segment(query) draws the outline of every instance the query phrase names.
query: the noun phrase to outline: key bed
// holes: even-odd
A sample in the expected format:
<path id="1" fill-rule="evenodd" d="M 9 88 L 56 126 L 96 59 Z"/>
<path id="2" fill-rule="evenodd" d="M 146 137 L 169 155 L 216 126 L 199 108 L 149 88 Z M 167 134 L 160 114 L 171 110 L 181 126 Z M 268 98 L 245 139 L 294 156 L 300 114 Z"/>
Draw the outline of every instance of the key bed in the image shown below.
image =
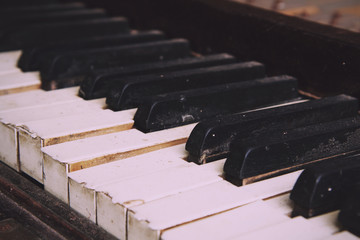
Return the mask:
<path id="1" fill-rule="evenodd" d="M 308 220 L 298 217 L 291 219 L 289 215 L 291 204 L 288 199 L 288 195 L 301 171 L 294 172 L 264 180 L 241 187 L 234 186 L 223 178 L 224 159 L 202 165 L 198 165 L 184 160 L 187 156 L 183 144 L 189 136 L 195 124 L 172 128 L 149 133 L 145 133 L 133 128 L 133 117 L 136 110 L 113 112 L 107 109 L 103 99 L 87 101 L 77 97 L 78 87 L 54 91 L 68 94 L 69 98 L 55 100 L 49 105 L 43 102 L 52 101 L 50 95 L 40 90 L 22 93 L 15 97 L 11 95 L 1 97 L 6 103 L 0 113 L 3 129 L 12 129 L 7 140 L 12 139 L 12 151 L 13 159 L 10 165 L 7 156 L 1 155 L 5 162 L 19 171 L 23 171 L 44 185 L 47 190 L 109 232 L 122 239 L 173 239 L 188 233 L 194 238 L 202 233 L 201 226 L 210 226 L 218 221 L 228 221 L 241 216 L 249 209 L 262 207 L 264 211 L 277 217 L 266 219 L 260 224 L 253 218 L 253 223 L 241 229 L 229 227 L 230 232 L 225 238 L 236 239 L 241 236 L 249 239 L 279 233 L 278 229 L 284 226 L 298 230 L 299 234 L 307 228 L 310 237 L 325 237 L 353 236 L 337 227 L 335 223 L 337 212 L 330 213 Z M 117 114 L 121 117 L 118 123 L 115 118 L 110 124 L 104 121 L 95 122 L 108 114 L 111 118 Z M 49 87 L 73 85 L 74 81 L 58 84 L 54 80 Z M 289 100 L 292 105 L 303 100 L 295 95 Z M 123 174 L 117 176 L 113 170 L 120 167 Z M 78 121 L 89 120 L 89 126 L 85 123 L 78 127 Z M 107 175 L 97 183 L 92 183 L 102 175 Z M 259 111 L 267 105 L 259 105 L 255 111 Z M 274 101 L 278 108 L 284 103 Z M 6 145 L 0 154 L 8 152 Z M 144 163 L 148 168 L 137 166 Z M 77 107 L 67 105 L 77 103 Z M 177 93 L 168 93 L 175 97 Z M 46 107 L 50 110 L 42 112 Z M 159 117 L 161 121 L 167 120 Z"/>

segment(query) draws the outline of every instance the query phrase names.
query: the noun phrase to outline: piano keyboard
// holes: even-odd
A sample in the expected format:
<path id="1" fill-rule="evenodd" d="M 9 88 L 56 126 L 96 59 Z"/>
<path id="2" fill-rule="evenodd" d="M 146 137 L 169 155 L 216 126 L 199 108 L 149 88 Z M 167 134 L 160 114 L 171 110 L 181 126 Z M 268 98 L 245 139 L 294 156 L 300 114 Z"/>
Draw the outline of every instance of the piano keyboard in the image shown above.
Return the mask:
<path id="1" fill-rule="evenodd" d="M 194 163 L 185 149 L 185 144 L 198 123 L 216 117 L 219 123 L 228 121 L 222 115 L 229 115 L 227 105 L 240 110 L 233 112 L 250 118 L 265 115 L 267 110 L 317 101 L 297 94 L 296 80 L 288 76 L 265 78 L 261 63 L 245 63 L 246 69 L 233 74 L 219 67 L 235 65 L 233 56 L 222 54 L 217 60 L 206 60 L 186 65 L 173 63 L 178 59 L 201 59 L 205 57 L 188 52 L 186 40 L 160 40 L 155 38 L 139 43 L 116 43 L 111 47 L 128 57 L 129 62 L 116 56 L 116 51 L 109 57 L 110 50 L 103 51 L 101 47 L 88 45 L 83 48 L 98 56 L 98 60 L 87 60 L 91 55 L 84 51 L 71 49 L 71 42 L 56 43 L 69 50 L 62 55 L 44 48 L 39 56 L 51 61 L 57 57 L 65 59 L 63 63 L 55 66 L 58 75 L 49 81 L 45 62 L 37 71 L 23 73 L 16 65 L 24 51 L 15 50 L 0 53 L 0 96 L 0 157 L 1 161 L 18 172 L 24 173 L 43 185 L 45 190 L 67 204 L 72 208 L 119 239 L 258 239 L 267 237 L 283 239 L 358 239 L 355 235 L 347 231 L 338 221 L 339 209 L 309 218 L 291 215 L 295 204 L 289 199 L 289 194 L 303 170 L 298 170 L 307 164 L 333 157 L 328 155 L 298 163 L 292 159 L 294 166 L 288 164 L 285 171 L 244 186 L 237 186 L 230 182 L 225 167 L 227 151 L 204 161 L 197 160 L 201 165 Z M 114 79 L 102 82 L 111 96 L 86 101 L 77 94 L 88 96 L 84 93 L 85 83 L 76 88 L 79 78 L 90 82 L 92 75 L 105 73 Z M 218 90 L 225 80 L 220 79 L 227 74 L 224 92 L 234 89 L 244 96 L 253 89 L 246 86 L 256 83 L 254 94 L 242 99 L 251 107 L 238 105 L 239 97 L 221 105 L 226 96 L 216 99 L 214 92 L 206 93 L 205 88 Z M 128 92 L 129 99 L 135 102 L 134 108 L 116 111 L 107 108 L 120 98 L 117 92 L 122 86 Z M 154 118 L 161 122 L 151 124 L 150 117 L 145 118 L 150 129 L 141 132 L 137 118 L 141 113 L 154 111 Z M 348 124 L 357 127 L 358 119 L 351 109 L 340 117 L 326 120 Z M 208 115 L 202 114 L 202 96 L 213 96 L 216 101 L 207 101 L 215 104 Z M 301 129 L 318 123 L 310 121 L 286 128 L 285 123 L 283 135 L 290 134 L 292 128 Z M 286 83 L 277 88 L 261 89 L 261 84 L 280 80 Z M 274 97 L 258 103 L 247 100 L 256 95 L 270 96 L 272 92 Z M 167 90 L 153 89 L 145 81 L 152 81 Z M 179 115 L 182 120 L 174 125 L 165 122 Z M 162 78 L 180 85 L 173 87 L 166 83 L 158 84 Z M 135 98 L 137 91 L 151 95 L 147 98 Z M 137 81 L 139 85 L 134 84 L 133 93 L 124 86 Z M 339 157 L 357 149 L 346 148 L 347 152 L 337 152 Z M 253 137 L 269 137 L 258 130 Z M 65 87 L 50 91 L 41 90 L 40 86 L 47 88 Z M 208 76 L 197 69 L 215 72 Z M 279 129 L 271 126 L 275 137 Z M 192 87 L 205 94 L 198 96 Z M 164 110 L 161 104 L 164 97 L 164 106 L 173 107 Z M 225 109 L 217 110 L 216 102 Z M 111 70 L 120 74 L 111 76 Z M 153 60 L 160 65 L 151 65 Z M 163 44 L 171 45 L 168 50 Z M 327 124 L 321 123 L 319 129 Z M 162 111 L 165 117 L 160 118 Z M 72 81 L 71 76 L 78 80 Z"/>

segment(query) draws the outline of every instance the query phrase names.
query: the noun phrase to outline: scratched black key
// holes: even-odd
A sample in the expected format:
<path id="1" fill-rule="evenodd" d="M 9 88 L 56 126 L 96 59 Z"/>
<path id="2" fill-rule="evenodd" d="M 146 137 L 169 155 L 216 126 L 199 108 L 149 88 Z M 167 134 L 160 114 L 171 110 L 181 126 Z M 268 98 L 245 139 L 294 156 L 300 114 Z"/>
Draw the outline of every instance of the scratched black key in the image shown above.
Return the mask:
<path id="1" fill-rule="evenodd" d="M 171 60 L 158 62 L 153 62 L 129 66 L 128 67 L 114 68 L 96 71 L 86 76 L 82 82 L 80 88 L 79 95 L 85 99 L 93 99 L 107 96 L 108 90 L 112 88 L 111 85 L 123 79 L 127 76 L 150 74 L 164 74 L 171 71 L 204 67 L 227 64 L 233 63 L 237 60 L 232 56 L 228 54 L 217 54 L 215 55 L 210 55 L 198 57 L 190 57 Z M 110 96 L 108 101 L 116 101 L 116 95 L 114 100 L 110 100 L 113 95 Z"/>
<path id="2" fill-rule="evenodd" d="M 143 103 L 139 107 L 134 118 L 136 128 L 144 132 L 149 132 L 188 124 L 219 115 L 239 112 L 278 102 L 283 101 L 297 97 L 297 79 L 287 76 L 274 77 L 220 85 L 171 93 L 166 93 L 144 99 Z"/>
<path id="3" fill-rule="evenodd" d="M 142 102 L 145 97 L 153 95 L 211 86 L 215 85 L 261 78 L 265 76 L 264 66 L 257 62 L 246 62 L 244 63 L 236 63 L 224 65 L 184 70 L 165 73 L 131 77 L 121 80 L 111 87 L 111 91 L 107 99 L 107 103 L 112 110 L 122 110 L 136 107 Z"/>
<path id="4" fill-rule="evenodd" d="M 48 42 L 59 41 L 60 39 L 65 40 L 95 36 L 110 34 L 129 33 L 129 28 L 127 20 L 121 17 L 116 17 L 114 18 L 103 18 L 91 20 L 86 20 L 67 22 L 69 21 L 52 23 L 45 23 L 21 27 L 21 29 L 15 29 L 12 31 L 7 32 L 0 37 L 0 50 L 10 50 L 26 48 L 26 47 L 39 46 Z"/>
<path id="5" fill-rule="evenodd" d="M 102 48 L 82 50 L 51 54 L 42 60 L 40 70 L 43 88 L 48 89 L 54 87 L 54 85 L 58 88 L 71 86 L 79 84 L 85 74 L 93 69 L 111 67 L 130 65 L 154 61 L 159 61 L 190 56 L 189 43 L 183 39 L 174 39 L 172 40 L 166 40 L 135 44 Z"/>
<path id="6" fill-rule="evenodd" d="M 300 169 L 320 160 L 337 155 L 359 150 L 360 142 L 360 122 L 359 118 L 350 118 L 303 127 L 284 131 L 277 131 L 273 132 L 269 129 L 269 133 L 255 137 L 238 139 L 233 142 L 230 147 L 230 153 L 224 165 L 224 171 L 227 179 L 237 185 L 246 184 L 272 176 Z"/>
<path id="7" fill-rule="evenodd" d="M 237 137 L 248 137 L 262 134 L 269 129 L 289 129 L 323 122 L 332 121 L 344 118 L 348 118 L 357 115 L 358 107 L 358 99 L 344 95 L 340 95 L 321 99 L 304 102 L 268 109 L 238 114 L 229 115 L 203 121 L 196 125 L 189 137 L 186 145 L 186 149 L 189 153 L 189 160 L 200 164 L 224 158 L 228 156 L 230 144 Z"/>
<path id="8" fill-rule="evenodd" d="M 347 195 L 338 217 L 338 219 L 342 226 L 343 227 L 347 230 L 356 235 L 360 238 L 360 182 L 356 182 L 356 183 L 349 191 Z M 358 174 L 359 176 L 359 171 Z"/>
<path id="9" fill-rule="evenodd" d="M 348 192 L 356 182 L 360 182 L 360 155 L 346 157 L 342 156 L 337 158 L 329 159 L 322 161 L 318 164 L 307 168 L 300 175 L 292 190 L 290 197 L 294 202 L 295 205 L 293 215 L 301 215 L 307 218 L 315 216 L 339 209 Z"/>
<path id="10" fill-rule="evenodd" d="M 78 9 L 65 11 L 51 12 L 46 12 L 39 14 L 28 15 L 22 16 L 18 16 L 17 18 L 9 19 L 5 22 L 6 21 L 0 21 L 0 26 L 1 32 L 4 32 L 16 29 L 22 27 L 36 24 L 56 22 L 67 21 L 82 20 L 89 19 L 104 18 L 106 15 L 105 11 L 101 9 L 83 9 Z"/>
<path id="11" fill-rule="evenodd" d="M 101 36 L 89 37 L 77 39 L 73 39 L 64 41 L 57 41 L 45 44 L 41 46 L 37 46 L 30 48 L 24 49 L 18 63 L 18 67 L 23 71 L 34 71 L 39 70 L 40 66 L 41 59 L 46 57 L 48 54 L 53 55 L 57 53 L 61 54 L 66 51 L 72 51 L 84 49 L 99 48 L 103 47 L 118 46 L 128 44 L 132 44 L 144 42 L 155 41 L 161 40 L 165 38 L 164 34 L 162 32 L 153 30 L 154 31 L 146 31 L 133 33 L 117 34 Z"/>

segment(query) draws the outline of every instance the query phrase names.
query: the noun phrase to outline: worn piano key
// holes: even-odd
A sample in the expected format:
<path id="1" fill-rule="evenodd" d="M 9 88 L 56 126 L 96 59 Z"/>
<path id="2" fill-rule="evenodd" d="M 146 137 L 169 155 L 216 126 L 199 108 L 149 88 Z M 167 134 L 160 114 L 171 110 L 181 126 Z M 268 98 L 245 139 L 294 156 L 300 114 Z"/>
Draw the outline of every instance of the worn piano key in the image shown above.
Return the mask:
<path id="1" fill-rule="evenodd" d="M 115 68 L 99 70 L 87 75 L 80 85 L 79 95 L 86 99 L 92 99 L 106 96 L 109 90 L 113 88 L 112 84 L 122 80 L 125 77 L 131 75 L 137 75 L 159 73 L 163 73 L 177 70 L 198 68 L 210 66 L 234 63 L 236 60 L 233 56 L 224 53 L 222 54 L 207 55 L 203 56 L 183 58 L 158 62 L 153 62 L 142 64 L 126 66 Z M 113 95 L 109 95 L 112 97 L 108 97 L 109 104 L 111 105 Z"/>
<path id="2" fill-rule="evenodd" d="M 23 49 L 21 57 L 19 59 L 18 66 L 24 71 L 32 71 L 39 70 L 41 60 L 43 56 L 49 53 L 53 54 L 56 53 L 60 53 L 66 51 L 73 51 L 81 49 L 87 49 L 103 47 L 121 45 L 139 43 L 148 41 L 152 41 L 164 39 L 164 35 L 161 31 L 151 30 L 153 31 L 131 32 L 133 33 L 115 34 L 102 36 L 98 36 L 75 39 L 65 41 L 53 42 L 40 46 L 36 46 L 31 48 Z"/>
<path id="3" fill-rule="evenodd" d="M 305 217 L 311 217 L 331 211 L 339 209 L 349 190 L 355 183 L 360 182 L 360 156 L 356 155 L 354 156 L 350 156 L 346 158 L 341 157 L 336 159 L 330 159 L 317 165 L 305 169 L 297 181 L 291 193 L 290 198 L 295 202 L 294 215 L 300 214 Z"/>
<path id="4" fill-rule="evenodd" d="M 21 169 L 26 169 L 29 171 L 36 171 L 37 167 L 43 165 L 42 160 L 42 154 L 41 150 L 43 147 L 90 137 L 122 131 L 130 129 L 133 125 L 133 117 L 135 113 L 135 110 L 130 110 L 119 112 L 115 112 L 108 110 L 99 109 L 98 111 L 87 112 L 85 113 L 62 117 L 32 121 L 28 122 L 23 122 L 21 126 L 18 130 L 18 141 L 19 157 L 21 165 Z M 38 178 L 36 179 L 43 179 L 42 175 L 37 174 Z"/>
<path id="5" fill-rule="evenodd" d="M 201 165 L 189 164 L 185 166 L 178 166 L 138 177 L 115 183 L 99 188 L 98 197 L 98 222 L 102 218 L 111 213 L 116 213 L 118 218 L 114 219 L 114 226 L 117 227 L 116 232 L 110 232 L 122 239 L 126 238 L 126 213 L 128 208 L 136 206 L 182 192 L 198 188 L 205 185 L 222 181 L 222 178 L 218 176 L 222 171 L 222 167 L 223 163 L 219 162 L 215 162 L 207 165 Z M 101 214 L 99 214 L 99 209 L 100 208 Z"/>
<path id="6" fill-rule="evenodd" d="M 18 129 L 24 122 L 42 119 L 59 117 L 71 114 L 80 114 L 94 110 L 98 110 L 104 107 L 105 103 L 104 99 L 94 100 L 88 102 L 75 100 L 64 102 L 56 103 L 44 106 L 39 106 L 24 108 L 1 112 L 0 117 L 0 134 L 2 137 L 2 144 L 0 144 L 0 148 L 1 160 L 12 168 L 19 170 L 20 166 L 18 160 Z M 42 170 L 38 168 L 36 174 L 32 174 L 34 178 L 35 178 L 42 182 Z M 27 171 L 26 169 L 22 169 L 23 171 Z"/>
<path id="7" fill-rule="evenodd" d="M 111 88 L 111 90 L 107 98 L 107 103 L 111 109 L 116 110 L 128 109 L 130 108 L 137 107 L 145 97 L 155 95 L 192 89 L 202 88 L 216 85 L 251 80 L 265 77 L 265 73 L 264 66 L 257 62 L 247 62 L 243 63 L 237 63 L 215 66 L 177 71 L 165 73 L 130 77 L 116 82 Z"/>
<path id="8" fill-rule="evenodd" d="M 167 40 L 144 43 L 139 44 L 125 45 L 117 47 L 111 47 L 86 50 L 82 50 L 55 54 L 48 56 L 42 60 L 40 70 L 43 83 L 43 87 L 48 88 L 47 85 L 52 83 L 59 87 L 73 86 L 75 82 L 83 79 L 83 76 L 78 79 L 74 77 L 84 75 L 92 69 L 125 65 L 128 65 L 153 61 L 158 61 L 189 56 L 189 43 L 183 39 L 174 39 L 172 40 Z M 50 81 L 63 78 L 62 82 Z M 69 82 L 65 81 L 69 78 Z"/>
<path id="9" fill-rule="evenodd" d="M 336 219 L 338 212 L 333 212 L 318 216 L 311 219 L 306 219 L 300 216 L 295 218 L 276 225 L 257 230 L 247 234 L 234 237 L 229 239 L 233 240 L 238 239 L 250 240 L 251 239 L 262 239 L 266 238 L 277 239 L 299 239 L 297 240 L 306 239 L 316 239 L 325 238 L 329 237 L 340 230 L 336 223 Z"/>
<path id="10" fill-rule="evenodd" d="M 141 155 L 124 159 L 69 173 L 69 203 L 71 207 L 91 220 L 96 222 L 96 195 L 98 190 L 103 186 L 133 178 L 157 172 L 166 169 L 182 166 L 186 166 L 190 164 L 183 159 L 187 155 L 183 144 L 161 149 L 156 151 Z"/>
<path id="11" fill-rule="evenodd" d="M 360 237 L 360 203 L 360 183 L 359 181 L 353 186 L 352 186 L 347 195 L 343 205 L 342 205 L 340 213 L 338 217 L 339 220 L 342 226 L 349 231 L 359 237 Z"/>
<path id="12" fill-rule="evenodd" d="M 19 49 L 34 46 L 38 46 L 44 43 L 50 42 L 61 39 L 66 40 L 100 35 L 129 32 L 128 22 L 125 18 L 119 17 L 115 17 L 113 18 L 104 18 L 92 20 L 85 20 L 69 22 L 46 23 L 38 24 L 30 26 L 26 26 L 21 29 L 16 29 L 5 34 L 0 38 L 0 50 L 5 51 Z"/>
<path id="13" fill-rule="evenodd" d="M 82 101 L 82 99 L 77 96 L 78 87 L 73 87 L 69 88 L 50 91 L 45 91 L 41 89 L 24 92 L 22 93 L 12 94 L 4 96 L 0 96 L 0 118 L 1 116 L 1 112 L 22 109 L 30 107 L 51 105 L 51 104 L 63 102 Z"/>
<path id="14" fill-rule="evenodd" d="M 269 200 L 261 200 L 242 206 L 194 221 L 166 230 L 161 233 L 161 239 L 166 240 L 187 239 L 189 240 L 194 239 L 206 239 L 211 240 L 222 239 L 226 239 L 257 230 L 289 220 L 288 214 L 291 210 L 288 198 L 289 198 L 289 194 L 282 194 L 284 195 L 277 196 Z M 235 221 L 238 224 L 234 224 Z"/>
<path id="15" fill-rule="evenodd" d="M 237 187 L 226 181 L 222 181 L 214 183 L 195 189 L 159 199 L 134 207 L 129 207 L 128 212 L 127 235 L 129 240 L 134 239 L 159 239 L 162 232 L 173 227 L 209 216 L 257 201 L 263 199 L 281 194 L 290 191 L 301 171 L 298 171 L 251 184 L 245 186 Z M 108 231 L 112 232 L 111 221 L 116 219 L 118 213 L 114 211 L 103 214 L 103 208 L 107 206 L 98 204 L 98 224 Z M 98 202 L 105 195 L 103 194 L 98 194 Z M 116 202 L 109 202 L 116 208 Z"/>
<path id="16" fill-rule="evenodd" d="M 297 97 L 297 79 L 287 76 L 274 77 L 247 81 L 236 83 L 231 83 L 208 87 L 172 93 L 168 93 L 144 99 L 144 103 L 140 105 L 135 115 L 135 127 L 144 132 L 150 132 L 187 124 L 222 114 L 229 114 L 243 111 L 292 99 Z"/>
<path id="17" fill-rule="evenodd" d="M 218 117 L 200 122 L 194 129 L 189 137 L 186 146 L 186 150 L 189 151 L 189 160 L 198 163 L 203 163 L 223 158 L 228 156 L 230 144 L 237 136 L 246 137 L 254 136 L 263 133 L 269 129 L 287 129 L 340 119 L 355 116 L 357 115 L 358 107 L 357 99 L 344 95 L 331 97 L 273 108 L 250 112 Z"/>
<path id="18" fill-rule="evenodd" d="M 360 123 L 359 118 L 350 118 L 324 123 L 288 130 L 269 131 L 269 133 L 253 137 L 235 139 L 230 148 L 230 153 L 224 167 L 224 171 L 228 180 L 238 185 L 250 183 L 271 176 L 305 167 L 330 157 L 355 151 L 359 149 L 360 137 L 359 131 Z"/>
<path id="19" fill-rule="evenodd" d="M 68 181 L 67 177 L 68 173 L 113 161 L 122 159 L 157 150 L 162 148 L 185 143 L 190 132 L 194 125 L 189 125 L 180 127 L 152 133 L 145 134 L 135 129 L 128 130 L 116 133 L 82 139 L 74 141 L 49 146 L 42 148 L 44 164 L 43 168 L 44 174 L 44 185 L 45 189 L 63 201 L 67 201 L 68 197 Z M 35 171 L 41 171 L 42 167 L 40 166 Z"/>
<path id="20" fill-rule="evenodd" d="M 17 93 L 32 90 L 38 89 L 41 87 L 40 74 L 37 72 L 32 72 L 24 73 L 18 72 L 14 72 L 12 73 L 4 74 L 0 75 L 0 95 L 4 95 L 13 93 Z"/>
<path id="21" fill-rule="evenodd" d="M 0 32 L 6 32 L 20 27 L 38 24 L 45 22 L 50 23 L 54 22 L 71 21 L 90 19 L 104 18 L 106 15 L 104 10 L 100 9 L 75 9 L 75 10 L 55 12 L 45 12 L 41 14 L 28 15 L 22 16 L 18 16 L 17 18 L 9 19 L 5 22 L 0 22 Z"/>
<path id="22" fill-rule="evenodd" d="M 74 140 L 90 136 L 94 136 L 107 133 L 130 129 L 133 124 L 133 117 L 136 110 L 134 109 L 118 112 L 114 112 L 108 109 L 104 110 L 99 108 L 99 111 L 90 112 L 79 115 L 74 115 L 53 119 L 44 119 L 33 121 L 23 123 L 20 130 L 20 138 L 26 135 L 28 137 L 36 138 L 45 146 L 51 145 Z M 26 144 L 30 142 L 25 140 Z M 20 146 L 22 140 L 20 139 Z"/>

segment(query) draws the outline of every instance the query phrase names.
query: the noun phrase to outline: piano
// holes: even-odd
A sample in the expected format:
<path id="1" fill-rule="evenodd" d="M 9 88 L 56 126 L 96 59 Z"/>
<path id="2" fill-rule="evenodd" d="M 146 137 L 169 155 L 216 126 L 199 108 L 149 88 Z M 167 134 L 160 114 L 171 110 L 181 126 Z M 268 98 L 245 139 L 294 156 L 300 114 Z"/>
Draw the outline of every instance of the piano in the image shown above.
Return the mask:
<path id="1" fill-rule="evenodd" d="M 297 210 L 296 190 L 301 193 L 301 180 L 312 168 L 324 175 L 321 165 L 330 161 L 346 170 L 342 159 L 356 166 L 360 140 L 358 112 L 360 48 L 358 11 L 354 1 L 316 2 L 328 11 L 323 15 L 319 7 L 300 4 L 296 1 L 274 1 L 271 5 L 265 1 L 185 0 L 163 1 L 87 1 L 80 3 L 37 0 L 39 6 L 6 6 L 0 11 L 3 18 L 10 20 L 10 27 L 2 26 L 0 62 L 0 136 L 1 180 L 0 237 L 39 239 L 256 239 L 264 238 L 357 239 L 359 228 L 355 220 L 349 225 L 349 213 L 358 211 L 353 197 L 349 197 L 355 209 L 343 210 L 339 221 L 339 205 L 318 214 L 300 214 Z M 350 191 L 356 191 L 356 184 L 351 184 Z M 295 184 L 300 190 L 294 189 L 290 200 L 290 194 Z M 333 188 L 329 186 L 324 189 L 331 193 Z"/>

